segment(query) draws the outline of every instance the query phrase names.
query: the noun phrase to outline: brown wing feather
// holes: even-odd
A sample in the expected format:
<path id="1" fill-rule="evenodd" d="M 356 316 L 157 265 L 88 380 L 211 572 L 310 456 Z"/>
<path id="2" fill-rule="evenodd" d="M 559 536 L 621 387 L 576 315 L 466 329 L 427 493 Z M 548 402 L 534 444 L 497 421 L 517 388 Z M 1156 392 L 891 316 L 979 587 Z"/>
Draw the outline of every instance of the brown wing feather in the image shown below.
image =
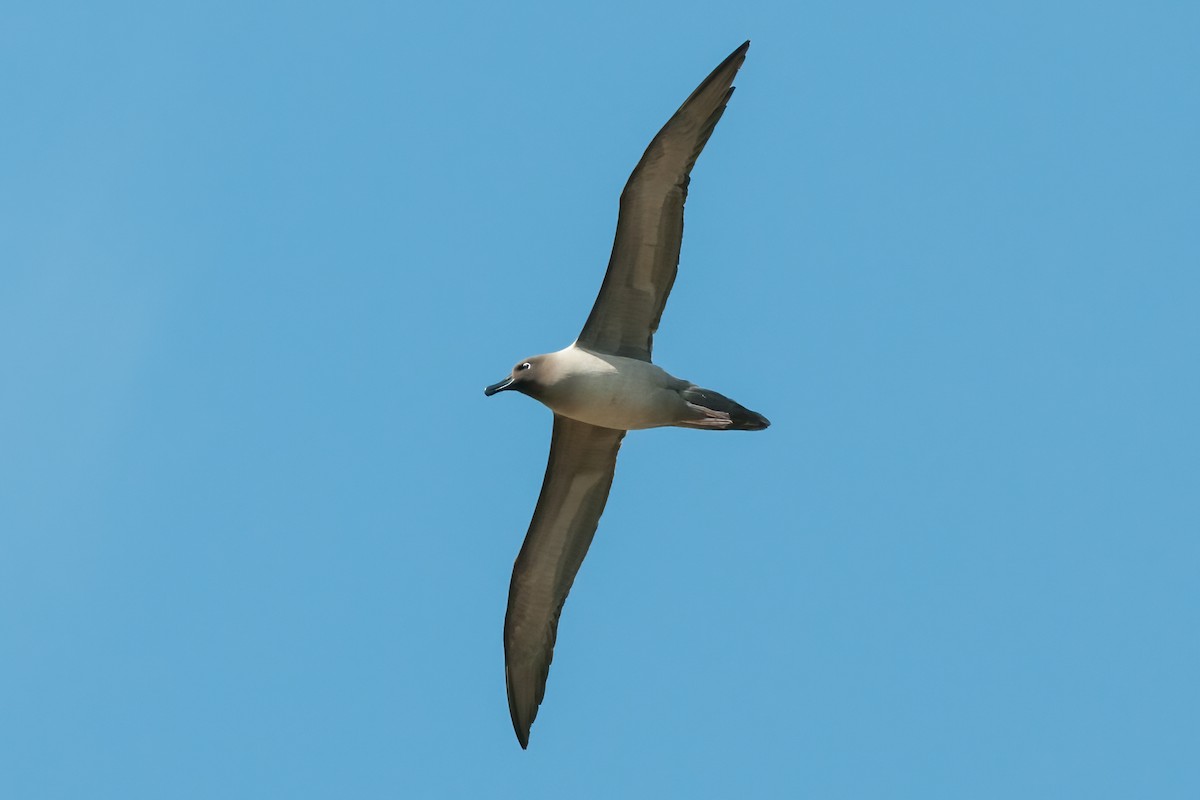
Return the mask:
<path id="1" fill-rule="evenodd" d="M 543 698 L 560 611 L 591 542 L 608 497 L 614 473 L 617 452 L 625 431 L 602 428 L 555 415 L 551 448 L 541 493 L 525 541 L 515 562 L 504 629 L 507 689 L 512 722 L 522 748 L 527 747 L 530 728 Z"/>
<path id="2" fill-rule="evenodd" d="M 733 90 L 732 82 L 744 59 L 749 46 L 748 40 L 730 55 L 698 87 L 653 139 L 623 190 L 614 245 L 605 279 L 593 308 L 578 339 L 578 344 L 593 351 L 651 361 L 652 340 L 677 272 L 683 229 L 683 211 L 692 167 L 724 111 Z"/>

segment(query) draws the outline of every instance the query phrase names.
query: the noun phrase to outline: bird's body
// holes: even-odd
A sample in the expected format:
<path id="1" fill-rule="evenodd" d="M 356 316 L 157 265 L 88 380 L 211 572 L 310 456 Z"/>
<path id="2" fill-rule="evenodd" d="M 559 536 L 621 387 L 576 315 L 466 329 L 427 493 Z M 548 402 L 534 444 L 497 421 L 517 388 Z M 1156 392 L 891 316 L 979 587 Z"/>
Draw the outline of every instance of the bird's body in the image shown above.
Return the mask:
<path id="1" fill-rule="evenodd" d="M 522 747 L 526 747 L 531 726 L 543 697 L 561 608 L 591 542 L 612 484 L 617 452 L 626 431 L 666 426 L 719 430 L 762 430 L 770 424 L 765 418 L 718 393 L 677 378 L 651 362 L 652 339 L 675 278 L 682 238 L 683 212 L 691 170 L 732 94 L 732 82 L 750 44 L 746 41 L 707 77 L 652 141 L 622 192 L 617 231 L 609 266 L 597 300 L 576 342 L 561 351 L 528 358 L 514 367 L 510 376 L 484 390 L 488 396 L 511 389 L 535 398 L 555 412 L 549 460 L 534 517 L 514 566 L 504 632 L 507 689 L 512 722 Z"/>
<path id="2" fill-rule="evenodd" d="M 578 421 L 601 427 L 620 430 L 632 430 L 673 425 L 687 417 L 687 407 L 678 390 L 687 386 L 687 382 L 675 378 L 653 363 L 607 354 L 590 352 L 573 344 L 565 349 L 543 356 L 538 368 L 553 370 L 554 378 L 536 398 L 556 413 Z"/>
<path id="3" fill-rule="evenodd" d="M 729 409 L 706 402 L 697 392 L 709 392 L 708 398 L 719 396 L 673 376 L 653 363 L 625 357 L 593 352 L 574 344 L 562 350 L 537 357 L 535 368 L 539 371 L 539 385 L 524 390 L 559 415 L 595 426 L 624 431 L 668 426 L 720 428 L 736 428 L 738 421 L 729 415 Z"/>

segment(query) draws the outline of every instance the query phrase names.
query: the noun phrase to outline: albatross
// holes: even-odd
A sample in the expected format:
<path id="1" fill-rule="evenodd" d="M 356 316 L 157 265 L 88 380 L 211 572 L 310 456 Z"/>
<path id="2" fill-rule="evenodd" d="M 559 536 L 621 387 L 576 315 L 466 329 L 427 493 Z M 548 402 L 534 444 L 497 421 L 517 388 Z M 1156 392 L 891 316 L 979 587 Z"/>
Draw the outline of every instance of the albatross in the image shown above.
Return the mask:
<path id="1" fill-rule="evenodd" d="M 617 228 L 610 261 L 598 297 L 577 340 L 561 351 L 526 358 L 514 366 L 509 376 L 485 389 L 485 396 L 514 390 L 540 401 L 555 413 L 548 465 L 533 517 L 513 569 L 503 635 L 507 692 L 512 723 L 521 747 L 527 749 L 531 727 L 544 696 L 561 609 L 597 529 L 612 484 L 618 448 L 627 431 L 672 425 L 703 430 L 762 430 L 769 420 L 718 393 L 670 375 L 651 361 L 652 340 L 677 272 L 683 229 L 683 213 L 692 167 L 720 119 L 733 92 L 733 79 L 745 59 L 749 40 L 728 56 L 694 91 L 650 143 L 621 193 Z"/>

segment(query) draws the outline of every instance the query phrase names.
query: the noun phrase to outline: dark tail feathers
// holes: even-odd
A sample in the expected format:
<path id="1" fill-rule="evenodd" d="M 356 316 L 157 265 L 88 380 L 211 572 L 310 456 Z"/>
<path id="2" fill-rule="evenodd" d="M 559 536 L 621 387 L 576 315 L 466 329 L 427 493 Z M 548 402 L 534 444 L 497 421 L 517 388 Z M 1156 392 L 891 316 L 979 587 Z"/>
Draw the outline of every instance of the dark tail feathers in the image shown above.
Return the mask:
<path id="1" fill-rule="evenodd" d="M 728 424 L 712 424 L 716 420 L 707 419 L 699 421 L 693 425 L 684 424 L 688 427 L 697 427 L 716 430 L 763 430 L 771 424 L 765 417 L 712 390 L 692 385 L 682 390 L 680 394 L 686 401 L 707 411 L 715 413 L 723 418 L 727 414 L 729 420 Z"/>

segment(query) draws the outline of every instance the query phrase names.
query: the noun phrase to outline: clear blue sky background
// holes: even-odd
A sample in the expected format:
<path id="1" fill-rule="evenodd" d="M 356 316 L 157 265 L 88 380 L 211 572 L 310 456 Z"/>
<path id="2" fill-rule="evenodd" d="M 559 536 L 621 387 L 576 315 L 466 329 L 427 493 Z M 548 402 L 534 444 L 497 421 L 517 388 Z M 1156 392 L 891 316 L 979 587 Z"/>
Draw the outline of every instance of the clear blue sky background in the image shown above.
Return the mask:
<path id="1" fill-rule="evenodd" d="M 274 4 L 10 3 L 0 21 L 0 789 L 5 798 L 507 797 L 1188 798 L 1200 797 L 1200 189 L 1200 11 L 1195 3 L 602 3 Z M 709 70 L 746 37 L 754 40 L 733 103 L 694 172 L 680 275 L 655 350 L 670 371 L 725 392 L 773 419 L 765 434 L 641 431 L 626 438 L 608 511 L 564 614 L 553 673 L 528 753 L 514 741 L 504 695 L 501 632 L 510 569 L 541 485 L 551 414 L 523 396 L 481 394 L 520 357 L 565 346 L 582 325 L 606 266 L 620 188 L 651 136 Z"/>

